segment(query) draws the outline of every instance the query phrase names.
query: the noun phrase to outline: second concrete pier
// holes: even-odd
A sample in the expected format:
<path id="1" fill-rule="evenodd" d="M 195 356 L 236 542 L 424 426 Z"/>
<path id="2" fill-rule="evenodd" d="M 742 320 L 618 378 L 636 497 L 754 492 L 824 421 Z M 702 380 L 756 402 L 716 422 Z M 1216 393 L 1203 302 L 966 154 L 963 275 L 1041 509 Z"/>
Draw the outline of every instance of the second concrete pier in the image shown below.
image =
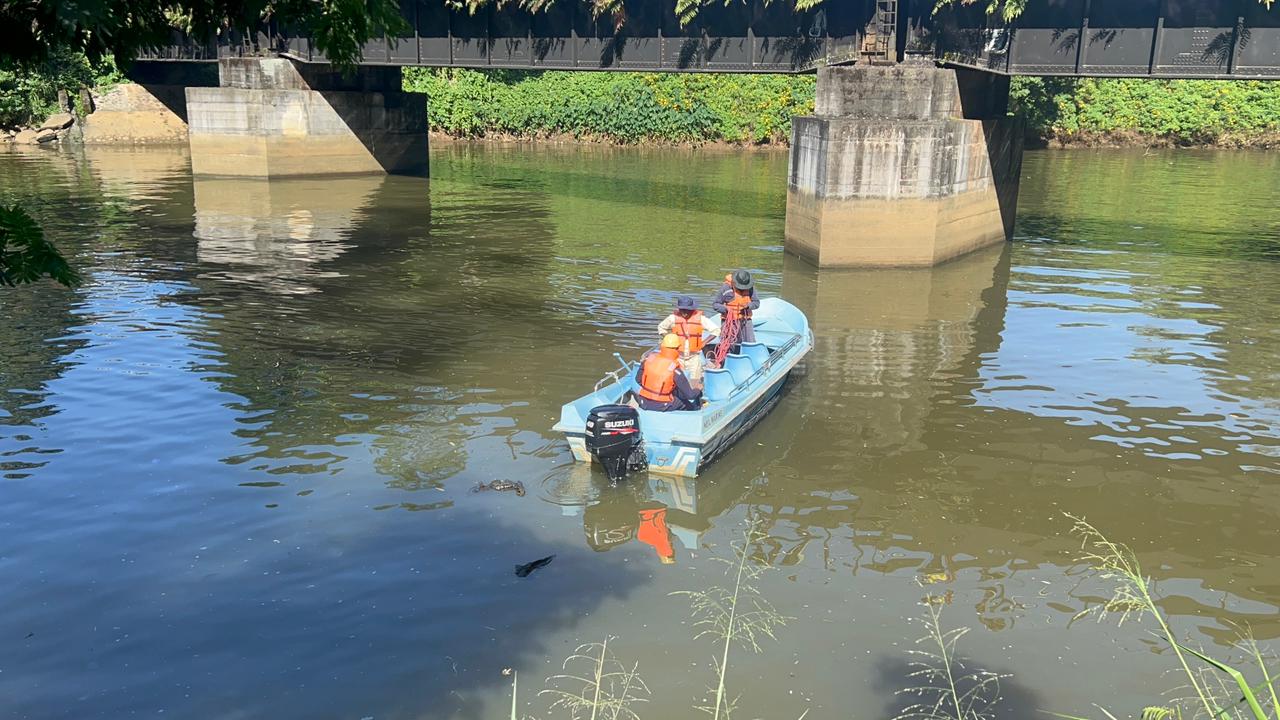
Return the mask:
<path id="1" fill-rule="evenodd" d="M 1012 237 L 1022 153 L 1022 134 L 1019 122 L 1007 117 L 1008 77 L 931 67 L 850 67 L 820 68 L 814 114 L 793 120 L 785 234 L 787 249 L 823 267 L 928 266 Z"/>

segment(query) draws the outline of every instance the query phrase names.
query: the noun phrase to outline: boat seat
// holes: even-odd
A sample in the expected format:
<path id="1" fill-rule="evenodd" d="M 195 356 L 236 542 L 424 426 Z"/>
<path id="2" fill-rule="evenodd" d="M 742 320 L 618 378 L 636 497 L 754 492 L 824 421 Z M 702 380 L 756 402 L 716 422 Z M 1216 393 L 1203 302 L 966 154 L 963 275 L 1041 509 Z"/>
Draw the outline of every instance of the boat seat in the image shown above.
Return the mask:
<path id="1" fill-rule="evenodd" d="M 708 401 L 714 402 L 726 400 L 736 384 L 728 370 L 707 368 L 704 372 L 704 395 Z"/>
<path id="2" fill-rule="evenodd" d="M 755 371 L 751 361 L 746 355 L 740 354 L 728 354 L 725 359 L 724 364 L 724 369 L 730 373 L 733 378 L 735 385 L 739 385 L 745 382 Z"/>
<path id="3" fill-rule="evenodd" d="M 764 344 L 756 342 L 757 343 L 740 343 L 740 352 L 751 360 L 754 369 L 758 370 L 763 366 L 770 356 L 770 352 Z"/>

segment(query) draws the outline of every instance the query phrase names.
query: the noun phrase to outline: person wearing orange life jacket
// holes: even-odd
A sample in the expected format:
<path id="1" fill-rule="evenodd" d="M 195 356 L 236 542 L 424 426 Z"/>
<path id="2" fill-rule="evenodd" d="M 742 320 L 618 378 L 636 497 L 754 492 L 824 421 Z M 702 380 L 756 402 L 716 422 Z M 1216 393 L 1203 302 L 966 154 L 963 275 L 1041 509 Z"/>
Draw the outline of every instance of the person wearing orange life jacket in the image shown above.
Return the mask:
<path id="1" fill-rule="evenodd" d="M 713 302 L 713 306 L 722 316 L 722 323 L 730 319 L 741 320 L 737 338 L 738 342 L 755 343 L 756 339 L 751 319 L 751 311 L 759 308 L 760 303 L 754 291 L 754 283 L 751 275 L 747 270 L 740 269 L 732 273 L 727 282 L 720 290 Z"/>
<path id="2" fill-rule="evenodd" d="M 680 296 L 677 300 L 676 310 L 658 325 L 659 336 L 673 333 L 680 337 L 682 344 L 680 350 L 680 365 L 696 390 L 702 387 L 704 373 L 705 357 L 702 351 L 704 346 L 704 334 L 718 335 L 718 328 L 704 326 L 702 313 L 698 310 L 696 300 L 687 296 Z"/>
<path id="3" fill-rule="evenodd" d="M 634 376 L 638 387 L 636 398 L 641 409 L 655 411 L 697 410 L 701 407 L 701 392 L 693 388 L 680 366 L 679 359 L 682 342 L 679 336 L 673 333 L 663 337 L 659 351 L 645 355 Z"/>

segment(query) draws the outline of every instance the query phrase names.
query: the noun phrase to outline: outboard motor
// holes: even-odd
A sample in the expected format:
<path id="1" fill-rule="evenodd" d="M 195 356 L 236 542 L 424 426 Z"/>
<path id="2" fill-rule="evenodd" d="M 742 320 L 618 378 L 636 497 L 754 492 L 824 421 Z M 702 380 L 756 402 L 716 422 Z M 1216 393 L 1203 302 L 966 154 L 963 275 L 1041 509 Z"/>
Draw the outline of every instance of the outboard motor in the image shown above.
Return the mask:
<path id="1" fill-rule="evenodd" d="M 628 471 L 644 469 L 647 465 L 640 429 L 639 412 L 630 405 L 599 405 L 589 412 L 585 429 L 585 442 L 587 451 L 603 465 L 610 480 L 615 483 L 625 478 Z"/>

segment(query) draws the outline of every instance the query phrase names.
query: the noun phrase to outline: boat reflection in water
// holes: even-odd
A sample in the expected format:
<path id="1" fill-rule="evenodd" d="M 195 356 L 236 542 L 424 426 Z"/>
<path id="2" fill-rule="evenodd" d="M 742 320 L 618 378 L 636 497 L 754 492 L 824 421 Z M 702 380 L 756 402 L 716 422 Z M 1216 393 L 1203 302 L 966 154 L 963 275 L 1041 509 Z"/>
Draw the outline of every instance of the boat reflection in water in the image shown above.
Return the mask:
<path id="1" fill-rule="evenodd" d="M 561 506 L 563 516 L 581 516 L 587 545 L 598 552 L 610 551 L 633 541 L 648 546 L 662 563 L 678 562 L 681 553 L 696 550 L 718 516 L 740 503 L 749 492 L 763 481 L 761 477 L 746 483 L 641 473 L 632 474 L 625 482 L 614 485 L 600 472 L 593 472 L 590 465 L 576 463 L 560 468 L 542 481 L 541 499 Z"/>

